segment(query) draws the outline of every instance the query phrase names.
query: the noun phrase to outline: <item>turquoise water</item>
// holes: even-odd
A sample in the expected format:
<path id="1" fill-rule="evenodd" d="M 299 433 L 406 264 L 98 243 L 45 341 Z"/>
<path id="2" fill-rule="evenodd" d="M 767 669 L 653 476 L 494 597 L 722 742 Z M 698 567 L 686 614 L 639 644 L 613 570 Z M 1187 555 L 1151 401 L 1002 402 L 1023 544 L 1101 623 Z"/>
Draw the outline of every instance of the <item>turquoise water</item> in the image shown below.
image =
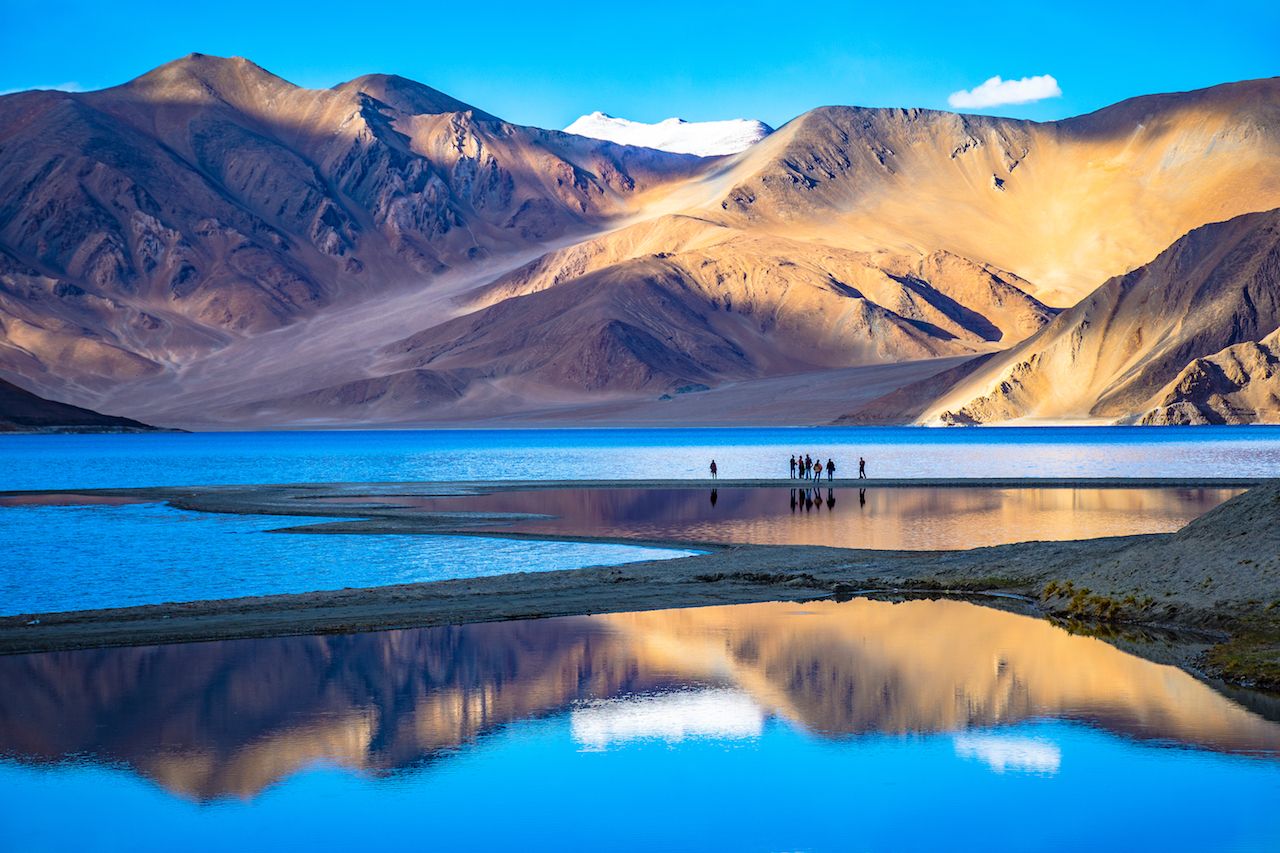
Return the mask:
<path id="1" fill-rule="evenodd" d="M 92 765 L 52 769 L 1 763 L 0 847 L 5 849 L 106 851 L 351 850 L 370 846 L 432 850 L 852 850 L 856 851 L 998 849 L 1053 851 L 1098 850 L 1275 851 L 1280 837 L 1274 818 L 1280 776 L 1274 764 L 1120 742 L 1085 725 L 1046 721 L 1002 730 L 1005 736 L 1053 742 L 1072 760 L 1053 777 L 1023 772 L 996 773 L 980 762 L 956 756 L 952 737 L 876 738 L 850 743 L 817 740 L 783 721 L 771 721 L 751 745 L 705 739 L 673 746 L 658 740 L 607 752 L 582 752 L 571 739 L 567 715 L 518 723 L 438 767 L 377 779 L 363 778 L 320 763 L 252 802 L 191 803 L 124 772 Z"/>
<path id="2" fill-rule="evenodd" d="M 1251 850 L 1280 850 L 1280 725 L 1185 675 L 1027 617 L 956 602 L 854 602 L 756 605 L 375 633 L 56 653 L 0 659 L 0 849 L 151 850 L 435 849 L 554 850 Z"/>
<path id="3" fill-rule="evenodd" d="M 848 427 L 643 430 L 621 429 L 569 430 L 215 433 L 188 434 L 0 436 L 0 490 L 305 482 L 355 482 L 429 480 L 694 478 L 706 476 L 708 461 L 715 457 L 723 478 L 786 476 L 786 461 L 793 452 L 835 458 L 843 475 L 854 474 L 858 455 L 865 456 L 872 477 L 1081 476 L 1280 476 L 1280 427 L 1122 428 L 1118 427 L 937 429 Z"/>
<path id="4" fill-rule="evenodd" d="M 156 503 L 118 506 L 0 506 L 0 615 L 5 615 L 376 586 L 529 571 L 544 571 L 684 556 L 688 551 L 593 543 L 537 542 L 457 536 L 431 536 L 271 534 L 264 531 L 331 519 L 229 515 L 184 511 Z"/>

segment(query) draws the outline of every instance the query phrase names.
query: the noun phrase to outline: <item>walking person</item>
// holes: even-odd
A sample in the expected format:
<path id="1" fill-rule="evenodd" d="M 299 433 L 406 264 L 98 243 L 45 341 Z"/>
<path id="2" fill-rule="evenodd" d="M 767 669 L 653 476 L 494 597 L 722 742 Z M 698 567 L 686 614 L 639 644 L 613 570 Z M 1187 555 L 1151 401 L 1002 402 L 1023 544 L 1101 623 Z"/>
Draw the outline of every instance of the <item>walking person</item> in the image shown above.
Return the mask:
<path id="1" fill-rule="evenodd" d="M 827 477 L 829 483 L 832 482 L 836 468 L 835 464 L 833 459 L 829 458 L 826 464 Z"/>
<path id="2" fill-rule="evenodd" d="M 793 454 L 790 459 L 790 479 L 796 479 L 797 460 Z"/>
<path id="3" fill-rule="evenodd" d="M 860 457 L 859 460 L 859 479 L 867 479 L 866 474 L 866 463 L 864 458 Z"/>
<path id="4" fill-rule="evenodd" d="M 713 480 L 718 479 L 718 470 L 717 465 L 714 459 L 712 459 L 709 468 L 711 477 Z"/>

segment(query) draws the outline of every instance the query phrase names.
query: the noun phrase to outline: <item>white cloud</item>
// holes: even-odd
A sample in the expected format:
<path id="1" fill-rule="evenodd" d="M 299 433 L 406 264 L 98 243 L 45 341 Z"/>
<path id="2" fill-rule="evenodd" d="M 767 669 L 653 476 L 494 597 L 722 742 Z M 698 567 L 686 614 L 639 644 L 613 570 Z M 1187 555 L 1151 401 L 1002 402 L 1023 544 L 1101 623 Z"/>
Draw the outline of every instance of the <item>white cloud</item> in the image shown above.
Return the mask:
<path id="1" fill-rule="evenodd" d="M 947 100 L 952 107 L 966 109 L 979 109 L 1008 104 L 1023 104 L 1060 96 L 1062 92 L 1055 78 L 1048 74 L 1031 77 L 1026 77 L 1016 80 L 1004 80 L 999 76 L 992 77 L 971 90 L 962 90 L 952 93 Z"/>
<path id="2" fill-rule="evenodd" d="M 572 710 L 570 721 L 572 738 L 587 750 L 599 750 L 637 740 L 654 739 L 676 742 L 692 738 L 731 739 L 747 739 L 759 737 L 764 726 L 764 713 L 749 695 L 735 689 L 708 689 L 602 700 L 582 704 Z"/>
<path id="3" fill-rule="evenodd" d="M 1008 769 L 1047 774 L 1055 774 L 1061 765 L 1061 751 L 1056 745 L 1037 739 L 988 735 L 961 734 L 955 737 L 953 743 L 956 754 L 960 757 L 981 760 L 997 773 L 1003 773 Z"/>
<path id="4" fill-rule="evenodd" d="M 28 86 L 25 87 L 0 90 L 0 96 L 7 95 L 30 90 L 56 90 L 70 92 L 79 92 L 84 90 L 78 82 L 65 82 L 60 84 Z"/>

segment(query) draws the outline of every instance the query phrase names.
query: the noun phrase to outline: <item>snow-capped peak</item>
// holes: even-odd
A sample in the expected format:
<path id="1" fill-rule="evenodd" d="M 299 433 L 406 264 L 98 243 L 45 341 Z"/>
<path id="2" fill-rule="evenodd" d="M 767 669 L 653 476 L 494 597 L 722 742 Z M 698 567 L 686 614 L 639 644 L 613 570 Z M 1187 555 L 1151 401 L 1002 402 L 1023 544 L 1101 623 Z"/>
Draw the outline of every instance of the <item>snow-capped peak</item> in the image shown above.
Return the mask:
<path id="1" fill-rule="evenodd" d="M 581 117 L 565 128 L 565 132 L 626 145 L 646 147 L 672 152 L 709 156 L 739 153 L 772 132 L 772 128 L 757 120 L 741 119 L 701 122 L 690 122 L 674 117 L 652 124 L 613 117 L 598 111 Z"/>

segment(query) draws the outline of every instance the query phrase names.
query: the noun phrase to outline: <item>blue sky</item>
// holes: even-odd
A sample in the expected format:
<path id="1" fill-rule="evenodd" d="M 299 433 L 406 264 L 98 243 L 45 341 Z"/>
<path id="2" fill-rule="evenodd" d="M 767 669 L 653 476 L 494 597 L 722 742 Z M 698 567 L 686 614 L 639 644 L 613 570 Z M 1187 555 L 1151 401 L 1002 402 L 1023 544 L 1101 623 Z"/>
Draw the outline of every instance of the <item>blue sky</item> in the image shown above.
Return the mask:
<path id="1" fill-rule="evenodd" d="M 1097 2 L 1009 4 L 988 2 L 802 3 L 789 2 L 683 3 L 431 2 L 313 2 L 293 4 L 238 0 L 208 3 L 0 0 L 0 91 L 70 85 L 88 89 L 117 84 L 188 52 L 243 56 L 300 85 L 325 86 L 371 71 L 404 74 L 518 123 L 560 127 L 592 109 L 647 122 L 675 115 L 694 120 L 753 116 L 776 126 L 810 108 L 825 104 L 948 108 L 948 96 L 999 75 L 1007 80 L 1051 75 L 1062 96 L 988 108 L 984 112 L 1045 120 L 1088 112 L 1126 97 L 1280 74 L 1280 2 L 1158 3 Z"/>

